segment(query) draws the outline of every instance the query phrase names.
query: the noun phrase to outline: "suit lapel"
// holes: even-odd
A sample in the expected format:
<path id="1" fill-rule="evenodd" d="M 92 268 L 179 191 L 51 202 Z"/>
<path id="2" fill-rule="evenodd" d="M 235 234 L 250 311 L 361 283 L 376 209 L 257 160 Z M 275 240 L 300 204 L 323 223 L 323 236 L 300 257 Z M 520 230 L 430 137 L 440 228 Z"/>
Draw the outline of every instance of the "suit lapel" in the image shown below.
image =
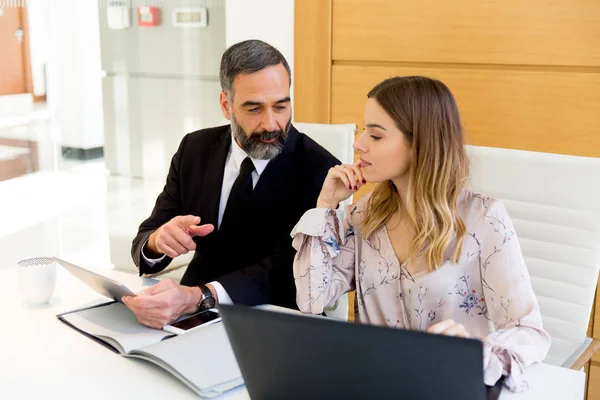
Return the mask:
<path id="1" fill-rule="evenodd" d="M 218 225 L 218 215 L 225 165 L 227 157 L 231 144 L 231 130 L 227 129 L 223 136 L 211 146 L 207 159 L 206 169 L 205 171 L 202 197 L 201 216 L 202 220 L 201 224 L 212 223 L 216 228 Z"/>

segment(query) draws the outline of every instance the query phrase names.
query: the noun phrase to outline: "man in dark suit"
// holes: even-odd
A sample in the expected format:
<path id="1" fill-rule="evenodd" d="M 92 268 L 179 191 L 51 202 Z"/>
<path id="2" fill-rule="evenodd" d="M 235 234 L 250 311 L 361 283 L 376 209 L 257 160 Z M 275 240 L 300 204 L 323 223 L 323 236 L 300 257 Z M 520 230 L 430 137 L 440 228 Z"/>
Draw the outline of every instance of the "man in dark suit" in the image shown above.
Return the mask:
<path id="1" fill-rule="evenodd" d="M 165 186 L 150 217 L 142 223 L 132 245 L 132 256 L 141 274 L 160 272 L 177 256 L 195 250 L 193 259 L 179 284 L 169 280 L 163 281 L 135 297 L 124 297 L 124 301 L 142 323 L 152 327 L 160 328 L 179 317 L 212 307 L 218 302 L 231 302 L 252 305 L 267 303 L 295 308 L 295 288 L 292 270 L 294 251 L 291 245 L 290 232 L 305 211 L 315 206 L 319 192 L 329 169 L 340 163 L 335 157 L 291 125 L 290 68 L 280 51 L 261 41 L 251 40 L 232 45 L 222 56 L 220 71 L 221 86 L 220 103 L 223 114 L 230 121 L 230 125 L 200 130 L 186 135 L 173 158 Z"/>

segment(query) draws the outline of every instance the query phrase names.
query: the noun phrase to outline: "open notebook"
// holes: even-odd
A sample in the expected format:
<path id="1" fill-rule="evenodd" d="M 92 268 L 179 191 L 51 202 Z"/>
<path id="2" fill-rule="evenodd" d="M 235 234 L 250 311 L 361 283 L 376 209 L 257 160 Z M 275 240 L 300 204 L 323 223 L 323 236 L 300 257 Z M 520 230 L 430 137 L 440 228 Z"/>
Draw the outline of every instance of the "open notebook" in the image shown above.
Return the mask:
<path id="1" fill-rule="evenodd" d="M 119 302 L 111 302 L 96 306 L 72 311 L 57 315 L 60 320 L 92 338 L 99 340 L 124 356 L 144 359 L 157 365 L 175 376 L 202 397 L 214 397 L 243 384 L 242 377 L 222 323 L 216 323 L 200 327 L 177 337 L 165 331 L 146 327 L 139 323 L 132 312 Z"/>

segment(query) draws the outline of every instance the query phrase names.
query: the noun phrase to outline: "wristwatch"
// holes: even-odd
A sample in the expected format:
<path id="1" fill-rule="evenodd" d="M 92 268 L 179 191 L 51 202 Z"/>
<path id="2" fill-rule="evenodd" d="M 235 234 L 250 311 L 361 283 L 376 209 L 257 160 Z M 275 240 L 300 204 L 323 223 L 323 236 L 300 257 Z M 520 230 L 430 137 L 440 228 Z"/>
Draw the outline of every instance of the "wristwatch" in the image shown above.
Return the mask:
<path id="1" fill-rule="evenodd" d="M 198 308 L 199 312 L 205 312 L 215 307 L 216 305 L 216 301 L 211 292 L 209 288 L 205 285 L 201 285 L 197 286 L 202 290 L 202 295 L 198 304 Z"/>

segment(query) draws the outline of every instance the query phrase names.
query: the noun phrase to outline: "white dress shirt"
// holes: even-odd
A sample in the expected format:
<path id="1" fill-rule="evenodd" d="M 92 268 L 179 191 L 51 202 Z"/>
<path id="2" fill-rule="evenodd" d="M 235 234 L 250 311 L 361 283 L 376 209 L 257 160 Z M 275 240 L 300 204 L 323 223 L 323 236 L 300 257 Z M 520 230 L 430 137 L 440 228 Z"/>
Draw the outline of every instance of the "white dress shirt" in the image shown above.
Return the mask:
<path id="1" fill-rule="evenodd" d="M 243 161 L 248 155 L 237 143 L 232 134 L 232 144 L 229 150 L 226 161 L 225 166 L 221 192 L 218 216 L 218 228 L 220 228 L 227 203 L 233 185 L 238 176 Z M 270 160 L 262 160 L 251 158 L 255 168 L 251 175 L 254 189 L 260 177 Z M 219 282 L 214 281 L 209 283 L 214 287 L 217 294 L 219 303 L 224 304 L 231 304 L 232 302 L 230 297 Z M 146 244 L 142 248 L 142 256 L 146 262 L 150 267 L 163 260 L 165 256 L 155 259 L 147 258 L 143 250 Z"/>

